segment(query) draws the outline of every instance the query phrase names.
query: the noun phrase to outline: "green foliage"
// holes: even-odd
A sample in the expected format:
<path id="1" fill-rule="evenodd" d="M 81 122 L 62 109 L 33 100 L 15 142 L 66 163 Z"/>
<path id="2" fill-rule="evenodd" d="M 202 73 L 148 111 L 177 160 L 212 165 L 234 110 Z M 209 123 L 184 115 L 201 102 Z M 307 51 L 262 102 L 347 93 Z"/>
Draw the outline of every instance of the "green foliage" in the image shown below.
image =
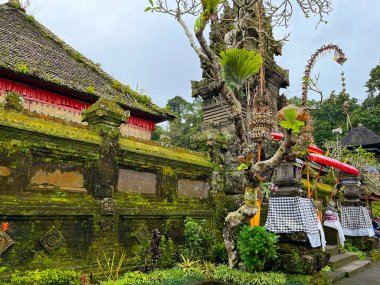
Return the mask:
<path id="1" fill-rule="evenodd" d="M 281 273 L 270 272 L 261 272 L 251 273 L 242 271 L 235 269 L 231 269 L 225 265 L 221 265 L 216 268 L 214 275 L 214 279 L 225 282 L 237 285 L 278 285 L 283 284 L 287 281 L 285 274 Z"/>
<path id="2" fill-rule="evenodd" d="M 146 285 L 171 284 L 175 285 L 180 284 L 188 284 L 195 281 L 200 281 L 205 279 L 199 271 L 197 275 L 185 275 L 182 269 L 176 267 L 171 269 L 155 270 L 146 274 L 139 271 L 131 272 L 127 272 L 121 280 L 115 281 L 102 282 L 101 285 Z"/>
<path id="3" fill-rule="evenodd" d="M 375 102 L 369 105 L 375 106 L 373 105 L 379 105 L 380 101 L 380 62 L 377 66 L 370 71 L 370 79 L 367 81 L 365 86 L 369 89 L 367 91 L 371 97 L 370 96 L 365 100 L 369 100 L 367 102 L 363 102 L 363 106 L 367 107 L 371 107 L 370 106 L 366 106 L 367 103 L 371 103 L 369 102 L 372 98 Z"/>
<path id="4" fill-rule="evenodd" d="M 29 73 L 28 64 L 24 63 L 19 63 L 15 64 L 16 67 L 18 72 L 20 73 L 27 74 Z"/>
<path id="5" fill-rule="evenodd" d="M 266 231 L 265 227 L 256 226 L 254 227 L 244 226 L 239 233 L 237 240 L 237 246 L 240 257 L 250 272 L 251 271 L 264 270 L 266 263 L 273 260 L 277 257 L 277 248 L 276 244 L 278 240 L 278 236 L 272 233 Z"/>
<path id="6" fill-rule="evenodd" d="M 13 285 L 48 285 L 46 284 L 53 285 L 77 285 L 81 284 L 80 279 L 81 273 L 71 270 L 63 270 L 49 269 L 42 271 L 37 270 L 35 271 L 28 271 L 21 273 L 17 271 L 13 274 L 11 280 L 10 284 Z"/>
<path id="7" fill-rule="evenodd" d="M 280 126 L 281 126 L 285 129 L 293 131 L 291 132 L 293 133 L 300 133 L 300 129 L 304 124 L 304 122 L 297 120 L 297 109 L 295 108 L 286 108 L 284 111 L 284 118 L 285 120 L 279 122 Z"/>
<path id="8" fill-rule="evenodd" d="M 379 260 L 380 260 L 380 251 L 376 249 L 372 249 L 370 252 L 370 255 L 373 262 L 375 262 Z"/>
<path id="9" fill-rule="evenodd" d="M 327 265 L 323 267 L 321 271 L 325 273 L 329 273 L 334 272 L 333 268 L 331 266 Z"/>
<path id="10" fill-rule="evenodd" d="M 108 254 L 104 253 L 104 260 L 101 260 L 97 258 L 97 262 L 98 266 L 100 272 L 106 280 L 117 280 L 119 277 L 119 273 L 123 263 L 126 256 L 123 252 L 120 256 L 121 257 L 116 257 L 115 251 L 112 255 L 112 257 L 106 255 Z"/>
<path id="11" fill-rule="evenodd" d="M 367 257 L 366 253 L 360 250 L 355 246 L 348 242 L 345 242 L 344 246 L 345 248 L 348 252 L 356 254 L 360 260 L 363 260 L 367 258 Z"/>
<path id="12" fill-rule="evenodd" d="M 208 279 L 224 282 L 237 285 L 277 285 L 284 284 L 287 280 L 285 274 L 273 272 L 261 272 L 251 273 L 229 268 L 228 266 L 224 265 L 215 266 L 211 264 L 204 263 L 200 268 L 194 269 L 191 273 L 183 271 L 181 268 L 177 267 L 171 269 L 161 270 L 155 270 L 146 274 L 138 271 L 132 272 L 127 272 L 122 279 L 115 281 L 102 282 L 101 285 L 169 285 L 192 284 L 192 282 Z"/>
<path id="13" fill-rule="evenodd" d="M 376 216 L 380 216 L 380 202 L 374 201 L 372 203 L 372 212 L 374 217 Z"/>
<path id="14" fill-rule="evenodd" d="M 167 109 L 177 116 L 174 120 L 170 121 L 168 130 L 163 129 L 162 127 L 158 127 L 153 135 L 156 140 L 159 140 L 160 135 L 165 135 L 169 136 L 172 144 L 179 147 L 189 149 L 193 149 L 191 142 L 191 137 L 201 131 L 202 120 L 203 116 L 202 105 L 202 101 L 199 99 L 195 99 L 192 103 L 187 101 L 180 96 L 177 96 L 167 101 L 166 109 Z"/>
<path id="15" fill-rule="evenodd" d="M 150 234 L 146 226 L 141 224 L 138 228 L 134 229 L 132 233 L 132 237 L 135 238 L 136 242 L 138 243 L 137 252 L 136 252 L 138 256 L 139 260 L 138 259 L 139 264 L 141 264 L 148 265 L 151 259 L 149 258 L 150 248 Z"/>
<path id="16" fill-rule="evenodd" d="M 191 259 L 187 257 L 187 258 L 182 255 L 181 256 L 182 262 L 177 264 L 177 267 L 181 269 L 186 276 L 195 275 L 200 275 L 202 272 L 199 260 L 191 260 Z"/>
<path id="17" fill-rule="evenodd" d="M 214 240 L 212 234 L 205 226 L 205 220 L 203 220 L 199 223 L 198 223 L 188 216 L 185 220 L 185 232 L 184 230 L 185 237 L 185 241 L 183 253 L 187 258 L 204 260 L 210 258 L 210 253 L 212 248 L 212 244 Z"/>
<path id="18" fill-rule="evenodd" d="M 160 251 L 161 255 L 158 260 L 156 264 L 157 269 L 158 268 L 167 268 L 172 267 L 175 263 L 175 250 L 174 243 L 171 238 L 169 238 L 165 235 L 163 235 L 160 242 Z"/>
<path id="19" fill-rule="evenodd" d="M 86 90 L 87 93 L 91 94 L 95 94 L 95 90 L 93 86 L 88 86 Z"/>
<path id="20" fill-rule="evenodd" d="M 5 96 L 4 108 L 7 109 L 12 109 L 16 111 L 23 111 L 24 109 L 23 103 L 23 99 L 22 95 L 19 94 L 14 92 L 7 92 Z"/>
<path id="21" fill-rule="evenodd" d="M 227 263 L 228 259 L 228 255 L 224 242 L 216 242 L 212 247 L 212 257 L 214 262 L 223 264 Z"/>
<path id="22" fill-rule="evenodd" d="M 214 18 L 217 14 L 218 6 L 223 3 L 223 0 L 201 0 L 203 10 L 200 15 L 197 19 L 194 28 L 195 33 L 197 33 L 201 31 L 205 28 L 206 23 L 208 22 L 210 18 Z"/>
<path id="23" fill-rule="evenodd" d="M 262 60 L 260 54 L 252 50 L 234 48 L 226 51 L 221 52 L 219 59 L 220 63 L 222 67 L 222 74 L 227 86 L 234 92 L 239 92 L 243 86 L 246 80 L 258 72 L 262 63 Z"/>

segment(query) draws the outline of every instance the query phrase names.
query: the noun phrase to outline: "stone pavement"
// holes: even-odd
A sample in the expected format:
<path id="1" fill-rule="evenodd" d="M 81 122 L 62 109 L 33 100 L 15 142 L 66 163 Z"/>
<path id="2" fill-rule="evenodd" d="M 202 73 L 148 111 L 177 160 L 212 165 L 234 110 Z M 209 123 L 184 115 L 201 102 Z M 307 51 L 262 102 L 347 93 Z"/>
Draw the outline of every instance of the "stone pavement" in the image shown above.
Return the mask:
<path id="1" fill-rule="evenodd" d="M 359 273 L 350 278 L 345 278 L 335 283 L 335 285 L 367 285 L 365 284 L 372 285 L 380 285 L 380 261 L 376 261 L 378 262 L 373 263 L 370 267 L 362 272 Z"/>

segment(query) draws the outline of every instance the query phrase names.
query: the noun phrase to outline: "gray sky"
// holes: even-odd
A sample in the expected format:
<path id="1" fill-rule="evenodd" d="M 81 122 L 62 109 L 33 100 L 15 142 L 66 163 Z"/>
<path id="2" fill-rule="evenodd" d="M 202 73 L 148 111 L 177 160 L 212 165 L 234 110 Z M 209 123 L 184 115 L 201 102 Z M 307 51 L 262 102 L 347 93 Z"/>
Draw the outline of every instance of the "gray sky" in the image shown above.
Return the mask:
<path id="1" fill-rule="evenodd" d="M 191 95 L 190 80 L 197 80 L 201 78 L 198 58 L 191 48 L 179 24 L 170 16 L 159 14 L 145 13 L 144 10 L 149 0 L 32 0 L 31 13 L 44 25 L 70 45 L 95 62 L 100 63 L 103 69 L 122 82 L 128 84 L 133 88 L 137 86 L 146 90 L 158 105 L 163 106 L 167 100 L 177 95 L 190 99 Z M 380 59 L 380 0 L 333 0 L 334 11 L 327 18 L 328 24 L 321 24 L 315 30 L 316 18 L 307 19 L 297 10 L 288 29 L 291 34 L 290 40 L 283 49 L 283 56 L 276 59 L 279 65 L 290 70 L 290 87 L 284 91 L 287 96 L 300 96 L 302 73 L 308 59 L 315 50 L 324 44 L 336 43 L 345 51 L 348 60 L 343 67 L 334 62 L 332 56 L 326 56 L 319 61 L 314 69 L 315 73 L 320 71 L 320 85 L 326 95 L 334 88 L 338 93 L 341 89 L 340 72 L 345 70 L 348 92 L 353 96 L 361 99 L 366 97 L 364 85 L 368 78 L 370 70 L 378 64 Z M 284 30 L 275 30 L 276 36 L 282 36 Z M 188 19 L 192 30 L 192 19 Z M 0 4 L 7 1 L 0 0 Z"/>

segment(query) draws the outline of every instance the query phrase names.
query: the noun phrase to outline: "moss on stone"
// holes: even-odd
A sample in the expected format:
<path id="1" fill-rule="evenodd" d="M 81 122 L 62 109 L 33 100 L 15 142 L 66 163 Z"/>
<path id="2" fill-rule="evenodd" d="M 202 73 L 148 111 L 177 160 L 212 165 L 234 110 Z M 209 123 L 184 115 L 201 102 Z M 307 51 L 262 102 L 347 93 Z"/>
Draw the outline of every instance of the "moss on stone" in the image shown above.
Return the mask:
<path id="1" fill-rule="evenodd" d="M 210 160 L 206 158 L 204 154 L 199 153 L 183 149 L 173 147 L 171 148 L 165 148 L 154 142 L 150 141 L 142 141 L 130 138 L 126 138 L 124 137 L 119 140 L 121 150 L 129 151 L 153 156 L 161 158 L 183 162 L 202 166 L 210 168 L 213 166 Z"/>
<path id="2" fill-rule="evenodd" d="M 68 125 L 64 125 L 53 121 L 42 119 L 11 110 L 0 109 L 0 125 L 11 127 L 34 132 L 63 138 L 68 139 L 78 140 L 87 142 L 100 144 L 101 140 L 100 136 L 88 130 Z"/>

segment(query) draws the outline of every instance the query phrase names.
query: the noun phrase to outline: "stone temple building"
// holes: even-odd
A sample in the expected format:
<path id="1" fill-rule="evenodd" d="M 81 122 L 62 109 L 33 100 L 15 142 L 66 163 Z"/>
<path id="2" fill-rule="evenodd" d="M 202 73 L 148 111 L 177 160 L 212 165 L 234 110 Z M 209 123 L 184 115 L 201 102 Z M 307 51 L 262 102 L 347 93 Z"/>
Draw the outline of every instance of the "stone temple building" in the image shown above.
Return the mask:
<path id="1" fill-rule="evenodd" d="M 194 98 L 200 96 L 203 100 L 204 123 L 214 122 L 218 124 L 220 128 L 227 128 L 232 125 L 229 116 L 229 106 L 222 96 L 216 91 L 212 81 L 208 77 L 207 72 L 203 71 L 203 80 L 199 81 L 192 81 L 192 94 Z M 278 110 L 282 108 L 286 99 L 285 95 L 280 96 L 280 88 L 286 88 L 289 84 L 289 72 L 276 64 L 274 60 L 274 56 L 281 55 L 281 44 L 273 39 L 268 39 L 272 43 L 266 48 L 265 71 L 265 88 L 269 93 L 271 98 L 273 99 L 269 107 L 271 115 L 276 122 L 276 115 Z M 220 20 L 211 24 L 210 40 L 213 51 L 218 55 L 227 49 L 228 45 L 227 38 L 233 27 L 228 19 L 234 19 L 236 16 L 236 7 L 230 7 L 225 3 L 225 8 Z M 247 29 L 249 38 L 254 38 L 258 39 L 257 26 L 257 13 L 253 12 L 254 16 L 246 19 L 244 25 Z M 241 47 L 250 50 L 258 50 L 258 45 L 257 41 L 250 39 L 245 39 Z M 255 94 L 258 83 L 256 78 L 249 79 L 249 90 L 251 94 Z M 269 19 L 264 19 L 265 25 L 267 34 L 272 37 L 272 29 Z M 243 117 L 247 117 L 247 98 L 242 99 Z M 202 63 L 203 69 L 207 71 L 207 67 Z M 253 3 L 252 11 L 256 10 Z"/>
<path id="2" fill-rule="evenodd" d="M 31 16 L 26 14 L 20 9 L 16 9 L 9 4 L 0 5 L 0 102 L 4 101 L 5 93 L 12 91 L 22 95 L 24 100 L 23 104 L 27 110 L 75 122 L 81 123 L 81 111 L 91 105 L 99 98 L 115 99 L 120 102 L 125 110 L 130 110 L 131 114 L 128 123 L 121 126 L 121 134 L 149 140 L 156 124 L 174 117 L 166 111 L 151 103 L 148 96 L 141 95 L 122 84 L 102 70 L 100 66 L 85 57 L 68 45 L 39 23 Z"/>
<path id="3" fill-rule="evenodd" d="M 203 154 L 158 143 L 150 140 L 156 123 L 171 119 L 173 115 L 153 104 L 148 97 L 137 93 L 108 75 L 98 66 L 66 44 L 24 11 L 17 0 L 11 0 L 0 7 L 0 225 L 11 225 L 0 229 L 0 267 L 5 268 L 0 277 L 0 282 L 7 281 L 15 270 L 62 269 L 74 268 L 88 273 L 97 271 L 97 260 L 105 255 L 127 253 L 123 270 L 137 268 L 145 264 L 138 255 L 139 243 L 134 232 L 145 232 L 148 239 L 153 229 L 157 229 L 178 244 L 183 240 L 184 218 L 205 219 L 211 223 L 213 212 L 209 187 L 213 166 L 209 158 Z"/>

